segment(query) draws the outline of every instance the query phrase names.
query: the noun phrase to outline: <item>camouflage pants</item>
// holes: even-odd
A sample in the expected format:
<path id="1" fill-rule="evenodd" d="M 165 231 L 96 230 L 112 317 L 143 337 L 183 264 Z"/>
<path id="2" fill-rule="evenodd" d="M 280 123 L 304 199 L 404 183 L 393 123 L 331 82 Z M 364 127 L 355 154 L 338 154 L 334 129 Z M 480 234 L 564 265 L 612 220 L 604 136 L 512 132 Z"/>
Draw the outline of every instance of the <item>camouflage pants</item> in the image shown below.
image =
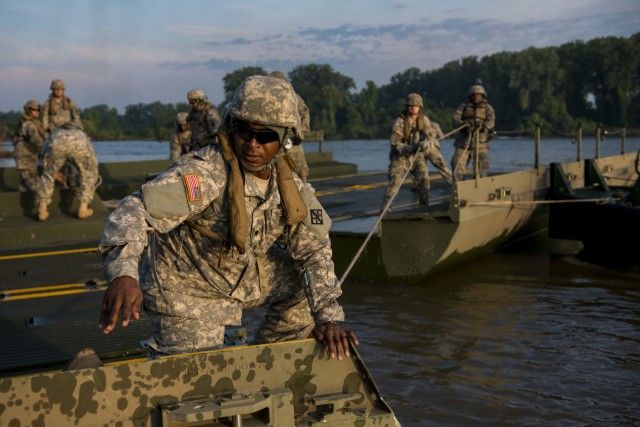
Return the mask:
<path id="1" fill-rule="evenodd" d="M 36 192 L 38 189 L 40 177 L 38 171 L 38 152 L 34 152 L 27 147 L 23 142 L 18 142 L 14 150 L 14 156 L 16 164 L 20 177 L 20 191 L 29 191 Z"/>
<path id="2" fill-rule="evenodd" d="M 267 343 L 307 338 L 315 325 L 299 273 L 294 269 L 289 253 L 274 246 L 270 249 L 263 266 L 264 283 L 258 299 L 243 302 L 218 294 L 212 294 L 205 305 L 211 310 L 229 314 L 226 322 L 222 319 L 218 325 L 210 320 L 206 321 L 191 313 L 187 316 L 177 316 L 150 310 L 145 303 L 145 310 L 151 319 L 153 336 L 149 343 L 150 347 L 160 353 L 173 354 L 197 351 L 219 347 L 224 343 L 225 324 L 235 324 L 236 311 L 245 308 L 266 307 L 266 314 L 255 336 L 255 343 Z M 160 298 L 158 294 L 152 295 L 145 289 L 145 298 Z M 188 305 L 188 301 L 176 301 Z M 172 300 L 168 304 L 175 304 Z"/>
<path id="3" fill-rule="evenodd" d="M 437 147 L 431 147 L 422 155 L 426 158 L 425 162 L 428 160 L 437 168 L 441 176 L 446 180 L 448 184 L 452 184 L 453 180 L 452 173 L 443 156 L 441 152 Z"/>
<path id="4" fill-rule="evenodd" d="M 466 149 L 456 147 L 451 161 L 451 165 L 455 181 L 461 181 L 465 179 L 465 173 L 467 173 L 467 168 L 469 161 L 473 159 L 474 152 L 472 148 Z M 489 163 L 489 159 L 488 146 L 485 144 L 480 144 L 478 151 L 478 177 L 485 177 L 488 175 Z"/>
<path id="5" fill-rule="evenodd" d="M 286 150 L 286 154 L 294 161 L 295 165 L 294 172 L 301 178 L 303 182 L 307 182 L 308 178 L 309 170 L 306 160 L 302 144 L 297 145 L 293 145 L 292 148 Z"/>
<path id="6" fill-rule="evenodd" d="M 390 154 L 390 161 L 388 173 L 388 185 L 384 197 L 381 209 L 386 205 L 393 195 L 399 188 L 402 184 L 402 178 L 409 167 L 414 156 L 418 156 L 411 171 L 416 181 L 420 204 L 428 205 L 429 201 L 429 193 L 430 187 L 429 174 L 426 162 L 422 154 L 415 154 L 404 156 L 394 153 Z"/>
<path id="7" fill-rule="evenodd" d="M 80 181 L 76 196 L 80 201 L 88 204 L 93 200 L 96 186 L 98 179 L 98 164 L 95 153 L 91 144 L 90 140 L 86 139 L 72 138 L 74 139 L 53 140 L 46 146 L 43 157 L 43 172 L 38 189 L 37 202 L 43 201 L 47 204 L 50 204 L 54 189 L 56 173 L 61 170 L 66 161 L 70 161 L 79 169 Z"/>

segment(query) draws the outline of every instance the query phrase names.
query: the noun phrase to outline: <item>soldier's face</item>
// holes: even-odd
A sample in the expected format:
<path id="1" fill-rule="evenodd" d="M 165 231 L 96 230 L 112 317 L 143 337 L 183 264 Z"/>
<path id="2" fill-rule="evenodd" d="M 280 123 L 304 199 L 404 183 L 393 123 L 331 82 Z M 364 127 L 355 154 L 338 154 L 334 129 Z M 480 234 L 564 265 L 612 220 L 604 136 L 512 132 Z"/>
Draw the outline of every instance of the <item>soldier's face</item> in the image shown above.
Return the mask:
<path id="1" fill-rule="evenodd" d="M 234 133 L 234 145 L 236 153 L 245 163 L 252 167 L 262 167 L 271 161 L 279 151 L 280 145 L 278 133 L 263 126 L 239 121 L 237 130 Z"/>
<path id="2" fill-rule="evenodd" d="M 53 92 L 54 96 L 57 97 L 62 97 L 64 94 L 65 90 L 63 89 L 54 89 Z"/>

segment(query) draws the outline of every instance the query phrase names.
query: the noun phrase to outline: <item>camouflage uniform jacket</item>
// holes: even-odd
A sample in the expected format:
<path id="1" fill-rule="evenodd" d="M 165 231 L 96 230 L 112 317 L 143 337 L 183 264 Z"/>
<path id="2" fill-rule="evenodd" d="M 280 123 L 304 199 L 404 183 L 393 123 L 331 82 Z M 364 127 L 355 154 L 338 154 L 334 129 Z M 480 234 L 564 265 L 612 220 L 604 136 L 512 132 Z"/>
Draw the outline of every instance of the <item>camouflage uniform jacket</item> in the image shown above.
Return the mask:
<path id="1" fill-rule="evenodd" d="M 188 221 L 223 236 L 228 236 L 230 227 L 226 203 L 227 167 L 216 144 L 181 156 L 170 169 L 144 185 L 141 190 L 125 198 L 109 218 L 100 245 L 105 263 L 105 274 L 109 282 L 120 276 L 129 276 L 137 279 L 139 274 L 139 259 L 147 246 L 142 285 L 144 293 L 155 292 L 158 297 L 145 299 L 145 306 L 166 315 L 193 318 L 212 323 L 229 325 L 241 323 L 242 301 L 253 301 L 261 298 L 261 263 L 268 259 L 267 252 L 287 231 L 274 168 L 265 200 L 252 179 L 246 179 L 244 189 L 249 228 L 247 249 L 243 255 L 229 242 L 206 237 L 184 222 Z M 293 227 L 288 234 L 288 250 L 294 267 L 301 275 L 309 269 L 312 279 L 303 287 L 316 324 L 343 320 L 345 315 L 336 300 L 341 292 L 334 270 L 327 226 L 324 236 L 318 236 L 310 217 L 318 224 L 318 214 L 330 225 L 326 211 L 311 210 L 306 220 Z M 311 187 L 294 178 L 302 193 L 311 194 L 311 208 L 320 207 Z M 221 302 L 212 308 L 212 297 Z M 170 298 L 160 297 L 171 293 Z"/>
<path id="2" fill-rule="evenodd" d="M 188 124 L 189 122 L 191 133 L 191 146 L 190 151 L 194 151 L 207 146 L 215 142 L 215 136 L 221 124 L 221 117 L 215 108 L 211 105 L 201 111 L 190 111 L 187 120 Z"/>
<path id="3" fill-rule="evenodd" d="M 433 139 L 437 137 L 431 122 L 426 115 L 422 114 L 422 122 L 424 123 L 423 130 L 418 130 L 418 120 L 412 120 L 402 113 L 395 121 L 392 128 L 392 134 L 390 138 L 391 146 L 391 155 L 397 155 L 408 156 L 416 152 L 420 141 L 426 139 Z M 408 126 L 409 135 L 405 137 L 405 120 L 409 120 Z"/>
<path id="4" fill-rule="evenodd" d="M 80 116 L 80 111 L 75 102 L 67 97 L 58 97 L 50 96 L 44 103 L 42 108 L 43 114 L 42 122 L 45 129 L 49 132 L 51 132 L 60 126 L 70 121 L 72 121 L 78 128 L 82 129 L 82 124 Z"/>
<path id="5" fill-rule="evenodd" d="M 44 143 L 45 135 L 41 126 L 40 129 L 36 119 L 31 119 L 23 115 L 15 137 L 13 143 L 16 147 L 20 147 L 20 149 L 25 149 L 33 154 L 38 155 Z"/>
<path id="6" fill-rule="evenodd" d="M 178 129 L 175 129 L 172 134 L 170 144 L 170 160 L 173 161 L 182 155 L 188 152 L 190 147 L 191 141 L 191 131 L 188 129 L 182 132 Z"/>
<path id="7" fill-rule="evenodd" d="M 479 133 L 479 142 L 487 144 L 491 138 L 491 133 L 495 125 L 495 112 L 485 99 L 477 104 L 470 101 L 460 104 L 454 113 L 453 118 L 453 126 L 457 128 L 468 122 L 473 122 L 478 120 L 483 123 Z M 457 136 L 453 146 L 460 148 L 464 148 L 469 138 L 470 132 L 470 128 L 464 128 Z"/>

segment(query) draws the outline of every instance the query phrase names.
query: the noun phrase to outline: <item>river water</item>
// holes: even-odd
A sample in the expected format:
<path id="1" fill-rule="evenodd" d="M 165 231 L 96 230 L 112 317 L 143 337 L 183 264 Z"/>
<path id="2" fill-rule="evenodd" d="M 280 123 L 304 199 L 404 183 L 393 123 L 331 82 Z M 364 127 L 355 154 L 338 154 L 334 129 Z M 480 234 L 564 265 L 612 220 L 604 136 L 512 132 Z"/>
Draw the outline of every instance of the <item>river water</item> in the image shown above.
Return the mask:
<path id="1" fill-rule="evenodd" d="M 581 261 L 576 254 L 578 246 L 540 236 L 489 255 L 413 285 L 345 282 L 341 301 L 345 308 L 348 326 L 356 332 L 360 340 L 359 351 L 383 396 L 403 426 L 621 426 L 640 425 L 640 268 L 617 270 Z M 388 162 L 388 140 L 370 141 L 325 141 L 321 150 L 333 152 L 335 160 L 357 163 L 359 172 L 385 170 Z M 132 142 L 98 142 L 94 144 L 100 162 L 167 158 L 168 143 Z M 490 152 L 492 170 L 507 171 L 531 167 L 534 150 L 531 139 L 494 140 Z M 577 160 L 577 147 L 567 139 L 544 139 L 540 151 L 542 163 Z M 620 139 L 610 138 L 601 143 L 601 156 L 620 153 Z M 595 141 L 584 139 L 583 158 L 594 157 Z M 640 138 L 629 138 L 626 143 L 626 153 L 640 150 Z M 449 160 L 453 150 L 450 141 L 444 141 L 441 149 Z M 318 151 L 318 143 L 305 143 L 306 151 Z M 638 251 L 638 242 L 628 242 L 632 250 Z"/>

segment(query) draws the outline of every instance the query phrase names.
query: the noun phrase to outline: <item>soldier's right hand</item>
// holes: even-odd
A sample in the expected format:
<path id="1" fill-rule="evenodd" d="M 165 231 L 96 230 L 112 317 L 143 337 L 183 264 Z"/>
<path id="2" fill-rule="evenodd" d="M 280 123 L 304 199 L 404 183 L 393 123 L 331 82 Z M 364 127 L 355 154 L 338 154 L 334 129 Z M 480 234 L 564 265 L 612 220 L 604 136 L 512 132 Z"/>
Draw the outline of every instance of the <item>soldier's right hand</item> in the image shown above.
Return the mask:
<path id="1" fill-rule="evenodd" d="M 140 317 L 142 302 L 142 294 L 137 280 L 131 277 L 125 276 L 121 276 L 112 281 L 105 292 L 103 299 L 99 326 L 106 335 L 115 328 L 120 313 L 122 320 L 121 325 L 126 328 L 132 316 L 137 321 Z"/>

